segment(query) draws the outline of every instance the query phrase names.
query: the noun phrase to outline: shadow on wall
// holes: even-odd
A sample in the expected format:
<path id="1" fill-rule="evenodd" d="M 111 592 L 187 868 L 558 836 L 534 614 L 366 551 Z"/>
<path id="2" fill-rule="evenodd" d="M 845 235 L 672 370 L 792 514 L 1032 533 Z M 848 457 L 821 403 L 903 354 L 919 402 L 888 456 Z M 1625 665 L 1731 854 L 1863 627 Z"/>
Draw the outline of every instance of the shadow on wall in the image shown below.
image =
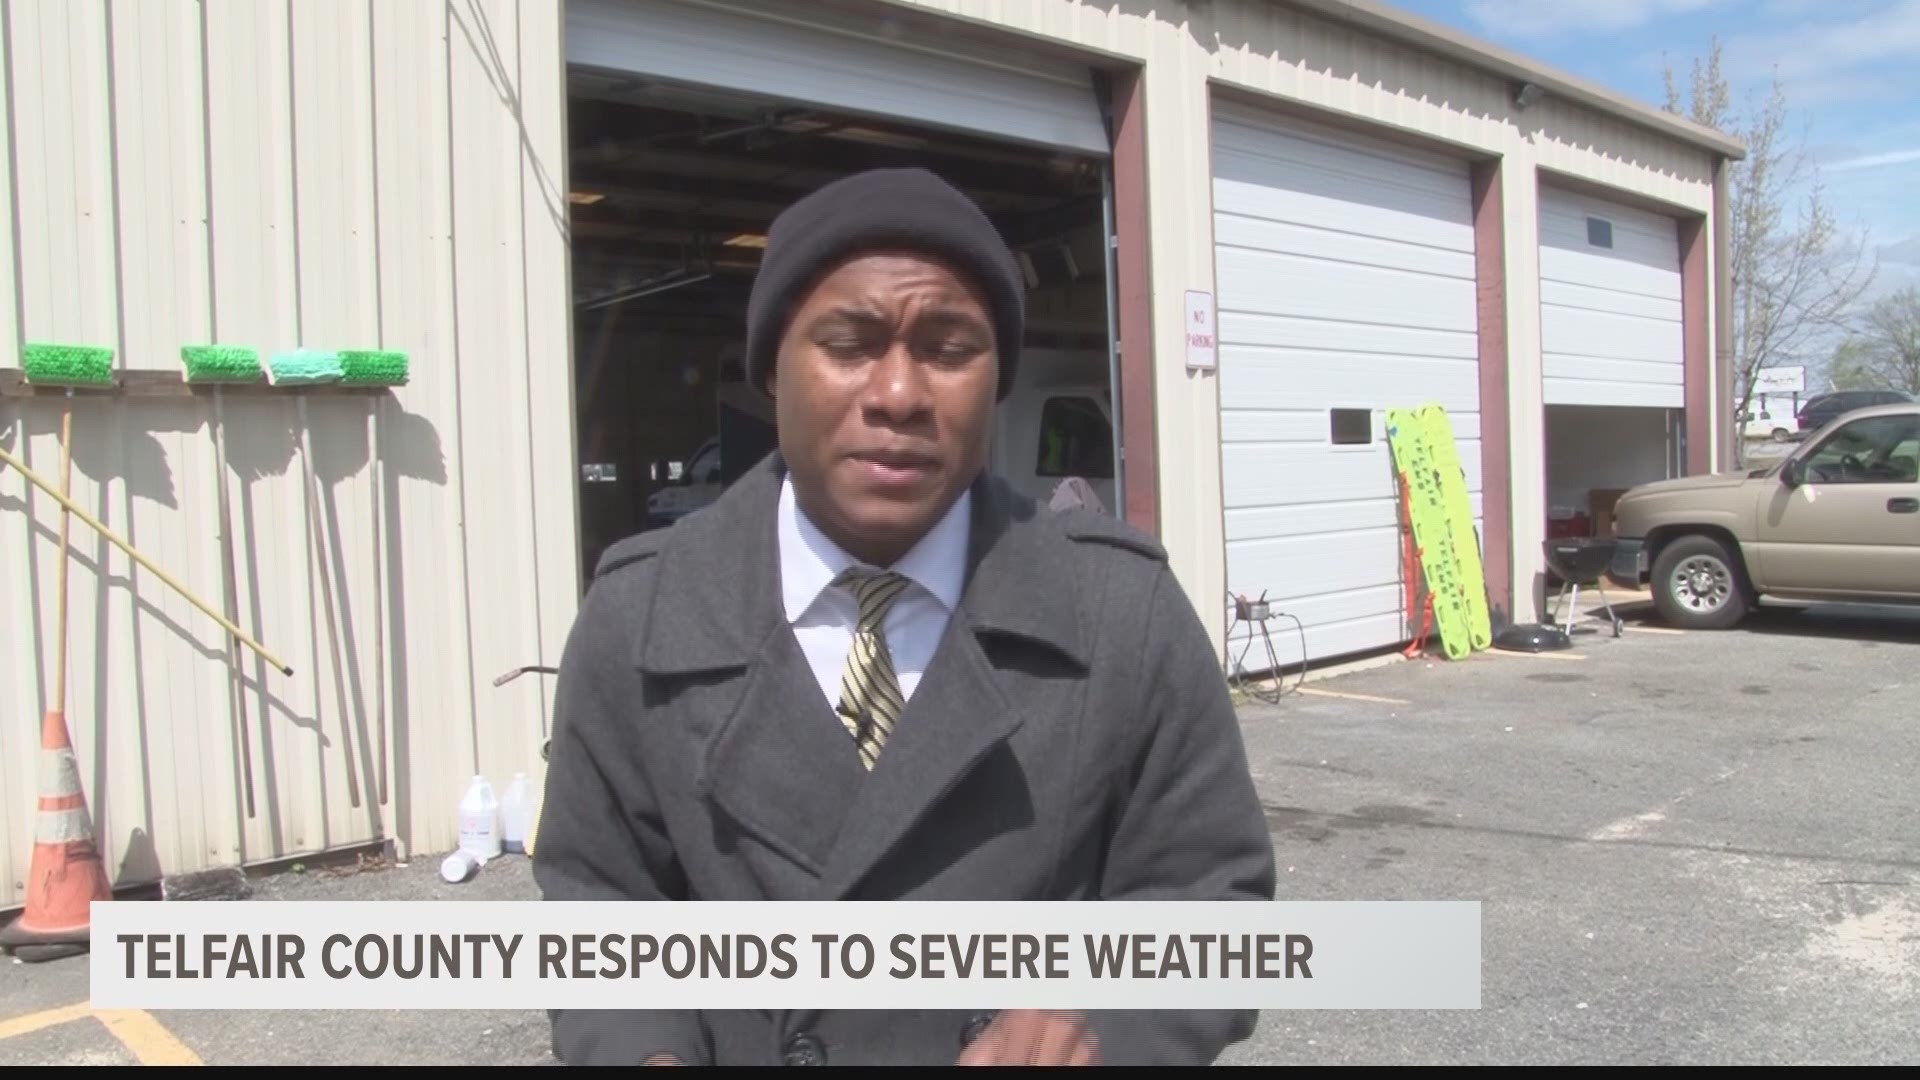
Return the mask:
<path id="1" fill-rule="evenodd" d="M 313 650 L 304 660 L 315 681 L 312 715 L 296 715 L 266 689 L 279 676 L 254 656 L 245 713 L 277 712 L 295 725 L 313 731 L 326 751 L 318 766 L 323 777 L 334 768 L 336 747 L 346 770 L 348 796 L 374 836 L 390 835 L 380 809 L 391 800 L 398 809 L 398 835 L 408 835 L 410 744 L 408 626 L 403 554 L 406 549 L 403 484 L 413 481 L 445 487 L 450 480 L 443 443 L 431 420 L 406 408 L 392 396 L 309 395 L 304 416 L 292 398 L 258 403 L 253 407 L 274 410 L 243 439 L 229 438 L 228 453 L 235 472 L 250 479 L 283 475 L 281 504 L 289 507 L 284 520 L 262 522 L 251 483 L 242 483 L 235 494 L 238 575 L 252 583 L 261 581 L 260 544 L 286 539 L 302 553 Z M 265 778 L 271 854 L 287 852 L 272 727 L 261 724 L 259 774 Z M 259 589 L 250 587 L 255 625 L 264 619 Z M 311 454 L 312 487 L 307 483 L 307 453 Z"/>
<path id="2" fill-rule="evenodd" d="M 152 731 L 149 712 L 148 671 L 143 661 L 142 628 L 156 625 L 210 657 L 219 656 L 196 627 L 183 624 L 165 610 L 134 588 L 135 567 L 112 573 L 113 563 L 126 564 L 125 556 L 84 522 L 68 522 L 68 600 L 71 623 L 90 619 L 95 630 L 90 647 L 68 640 L 68 686 L 75 687 L 91 672 L 94 715 L 90 732 L 73 732 L 99 749 L 113 747 L 118 725 L 131 721 L 144 776 L 150 768 Z M 189 401 L 136 401 L 82 394 L 71 399 L 71 500 L 157 564 L 138 521 L 152 522 L 152 506 L 178 512 L 182 509 L 167 447 L 200 428 L 199 404 Z M 25 526 L 29 612 L 21 614 L 36 626 L 52 626 L 57 599 L 47 587 L 57 576 L 60 505 L 22 480 L 26 495 L 0 497 L 0 511 L 18 511 Z M 50 483 L 60 483 L 60 433 L 68 399 L 52 396 L 20 406 L 7 437 L 26 466 Z M 111 805 L 110 750 L 94 754 L 90 807 L 105 837 Z M 41 701 L 51 707 L 52 637 L 33 633 L 34 674 Z M 133 716 L 124 718 L 115 709 L 110 678 L 130 678 Z M 138 820 L 150 824 L 156 816 L 151 782 L 142 785 Z M 121 649 L 132 650 L 131 675 L 118 671 L 113 660 Z M 156 861 L 150 845 L 145 856 L 129 851 L 135 871 Z M 130 606 L 136 618 L 115 624 L 121 607 Z M 91 590 L 91 612 L 80 611 L 86 590 Z M 187 578 L 182 567 L 166 567 L 177 578 Z"/>
<path id="3" fill-rule="evenodd" d="M 1103 7 L 1125 17 L 1180 25 L 1189 39 L 1219 58 L 1234 53 L 1283 64 L 1340 84 L 1369 88 L 1411 101 L 1514 127 L 1535 142 L 1551 141 L 1690 183 L 1711 183 L 1704 153 L 1656 163 L 1639 160 L 1623 146 L 1601 147 L 1573 135 L 1587 135 L 1596 129 L 1584 124 L 1578 132 L 1547 132 L 1548 123 L 1565 115 L 1552 110 L 1553 98 L 1523 111 L 1513 102 L 1510 81 L 1449 60 L 1282 5 L 1259 2 L 1222 3 L 1206 0 L 1169 3 L 1158 0 L 1109 0 Z M 1635 140 L 1654 137 L 1619 120 L 1619 129 Z M 1431 81 L 1411 86 L 1408 69 Z M 1334 47 L 1309 47 L 1333 41 Z M 1373 133 L 1391 137 L 1384 128 Z"/>
<path id="4" fill-rule="evenodd" d="M 412 718 L 409 710 L 411 665 L 407 661 L 406 643 L 411 640 L 403 557 L 406 547 L 401 481 L 411 480 L 443 487 L 450 483 L 445 454 L 438 432 L 427 417 L 403 411 L 397 402 L 387 401 L 377 420 L 379 455 L 384 464 L 382 490 L 382 524 L 386 535 L 381 570 L 388 609 L 384 640 L 384 674 L 391 703 L 391 746 L 388 753 L 396 782 L 392 800 L 395 816 L 392 833 L 413 848 L 412 793 Z M 438 623 L 429 615 L 423 624 L 433 633 Z"/>
<path id="5" fill-rule="evenodd" d="M 203 409 L 194 402 L 159 400 L 137 402 L 82 393 L 72 398 L 71 447 L 74 491 L 84 493 L 83 483 L 119 482 L 127 496 L 174 510 L 180 506 L 168 452 L 159 435 L 192 433 L 204 427 Z M 29 448 L 21 447 L 20 456 L 39 476 L 58 483 L 58 445 L 66 399 L 58 397 L 31 398 L 11 419 L 15 432 L 10 445 L 32 440 L 53 450 L 44 461 L 28 458 Z M 106 508 L 98 509 L 80 503 L 106 523 Z"/>
<path id="6" fill-rule="evenodd" d="M 231 530 L 237 596 L 251 599 L 231 620 L 252 635 L 266 622 L 262 594 L 288 585 L 273 578 L 303 553 L 316 654 L 296 657 L 270 639 L 261 643 L 315 678 L 316 709 L 290 704 L 275 684 L 287 681 L 250 650 L 239 645 L 240 715 L 225 717 L 238 767 L 231 778 L 236 803 L 268 817 L 271 855 L 287 850 L 274 735 L 288 726 L 313 732 L 324 774 L 336 747 L 348 756 L 349 787 L 376 830 L 387 787 L 388 733 L 402 786 L 410 758 L 402 484 L 417 481 L 444 487 L 450 480 L 443 444 L 432 422 L 389 397 L 316 395 L 308 399 L 307 444 L 313 453 L 313 506 L 304 480 L 298 407 L 289 397 L 229 394 L 221 411 L 232 521 L 223 526 L 217 497 L 210 395 L 193 400 L 73 399 L 73 500 L 217 611 L 224 607 L 218 555 L 196 557 L 201 566 L 172 565 L 160 552 L 151 514 L 140 502 L 173 511 L 165 542 L 175 552 L 189 544 L 214 549 Z M 94 631 L 89 648 L 69 647 L 69 679 L 91 676 L 96 707 L 88 740 L 100 748 L 125 744 L 124 723 L 133 722 L 144 782 L 132 838 L 120 865 L 120 884 L 158 878 L 151 742 L 183 735 L 166 718 L 149 717 L 155 629 L 191 647 L 212 665 L 226 661 L 227 636 L 198 610 L 177 619 L 158 603 L 170 589 L 81 521 L 69 525 L 69 602 L 90 594 Z M 0 495 L 4 527 L 26 538 L 29 618 L 51 625 L 59 523 L 59 504 L 22 480 L 26 495 Z M 43 478 L 58 484 L 62 399 L 35 399 L 0 418 L 0 442 Z M 96 754 L 89 791 L 101 837 L 125 831 L 111 822 L 110 753 Z M 51 636 L 29 634 L 40 700 L 50 705 Z M 132 699 L 134 716 L 115 716 L 109 677 Z M 330 678 L 341 717 L 325 717 L 320 683 Z M 382 487 L 367 475 L 377 441 Z M 206 470 L 204 478 L 179 475 L 181 468 Z M 343 516 L 343 498 L 362 500 Z M 382 695 L 376 678 L 387 679 L 392 692 Z"/>

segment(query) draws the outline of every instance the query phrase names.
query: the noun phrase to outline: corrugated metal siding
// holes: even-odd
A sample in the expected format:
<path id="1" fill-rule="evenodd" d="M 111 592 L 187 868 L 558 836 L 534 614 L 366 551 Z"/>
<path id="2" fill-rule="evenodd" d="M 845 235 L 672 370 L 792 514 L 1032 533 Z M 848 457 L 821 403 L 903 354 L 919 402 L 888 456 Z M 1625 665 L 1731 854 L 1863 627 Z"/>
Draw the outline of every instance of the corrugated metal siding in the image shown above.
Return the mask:
<path id="1" fill-rule="evenodd" d="M 1681 408 L 1684 404 L 1684 346 L 1679 245 L 1674 220 L 1577 193 L 1542 188 L 1540 216 L 1543 378 L 1546 403 Z M 1608 223 L 1611 247 L 1596 246 L 1589 238 L 1589 219 Z"/>
<path id="2" fill-rule="evenodd" d="M 410 354 L 412 383 L 386 398 L 311 395 L 303 422 L 292 396 L 226 395 L 222 412 L 241 625 L 296 669 L 289 679 L 242 651 L 244 729 L 230 702 L 225 635 L 212 620 L 76 520 L 71 524 L 69 721 L 107 866 L 124 885 L 226 862 L 267 860 L 393 836 L 411 851 L 453 846 L 455 801 L 476 768 L 503 784 L 520 768 L 536 774 L 550 685 L 536 677 L 496 690 L 499 671 L 557 656 L 577 598 L 564 186 L 564 87 L 559 4 L 497 0 L 402 4 L 13 0 L 4 10 L 10 89 L 4 134 L 13 159 L 0 229 L 20 258 L 0 279 L 0 332 L 7 339 L 109 344 L 124 369 L 178 370 L 181 345 L 219 340 L 271 353 L 295 347 L 400 349 Z M 184 401 L 79 396 L 74 403 L 73 497 L 213 606 L 223 603 L 213 398 Z M 39 714 L 51 701 L 59 507 L 8 470 L 0 474 L 0 630 L 9 715 L 0 726 L 0 904 L 18 904 L 30 855 Z M 36 472 L 58 476 L 61 398 L 7 401 L 0 429 Z"/>
<path id="3" fill-rule="evenodd" d="M 40 702 L 38 647 L 17 629 L 6 629 L 19 619 L 16 606 L 0 609 L 0 641 L 6 644 L 0 663 L 9 691 L 0 694 L 0 732 L 15 726 L 30 730 L 29 713 L 21 709 L 22 700 Z M 0 341 L 10 346 L 19 340 L 14 255 L 17 249 L 11 160 L 0 172 L 0 246 L 6 252 L 0 259 Z M 32 527 L 0 522 L 0 596 L 15 605 L 31 591 L 32 565 L 20 550 L 19 536 Z M 0 806 L 29 806 L 36 795 L 31 789 L 23 790 L 18 780 L 32 774 L 3 764 L 17 755 L 20 742 L 0 733 Z M 0 895 L 10 895 L 27 868 L 19 860 L 12 819 L 0 810 L 0 867 Z M 12 101 L 7 80 L 0 78 L 0 145 L 10 149 L 15 145 Z M 12 449 L 26 442 L 16 431 L 18 421 L 10 415 L 0 416 L 0 441 Z M 13 488 L 0 487 L 0 515 L 15 515 Z M 7 21 L 0 18 L 0 52 L 11 50 Z"/>
<path id="4" fill-rule="evenodd" d="M 1399 644 L 1407 637 L 1397 490 L 1386 432 L 1386 411 L 1439 401 L 1450 413 L 1477 525 L 1480 512 L 1477 308 L 1471 187 L 1466 164 L 1217 103 L 1214 110 L 1214 234 L 1218 248 L 1222 446 L 1228 590 L 1251 599 L 1265 596 L 1300 623 L 1271 638 L 1277 660 L 1287 664 Z M 1332 409 L 1367 409 L 1372 442 L 1360 445 L 1332 444 Z M 1226 639 L 1238 657 L 1258 627 L 1239 624 Z M 1255 672 L 1268 666 L 1264 640 L 1246 662 Z"/>
<path id="5" fill-rule="evenodd" d="M 1539 169 L 1565 174 L 1697 213 L 1710 214 L 1712 209 L 1712 158 L 1706 151 L 1665 139 L 1622 120 L 1550 98 L 1521 114 L 1525 121 L 1522 128 L 1531 143 Z"/>

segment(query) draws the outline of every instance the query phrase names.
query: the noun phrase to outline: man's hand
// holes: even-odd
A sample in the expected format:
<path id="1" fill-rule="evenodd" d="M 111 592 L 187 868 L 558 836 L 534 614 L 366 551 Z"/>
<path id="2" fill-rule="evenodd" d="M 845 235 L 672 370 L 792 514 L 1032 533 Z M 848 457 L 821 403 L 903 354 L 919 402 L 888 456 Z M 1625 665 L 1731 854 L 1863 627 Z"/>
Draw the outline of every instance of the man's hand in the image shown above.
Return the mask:
<path id="1" fill-rule="evenodd" d="M 1094 1036 L 1082 1013 L 1039 1010 L 1012 1010 L 999 1013 L 958 1059 L 957 1065 L 1097 1065 L 1101 1061 Z"/>

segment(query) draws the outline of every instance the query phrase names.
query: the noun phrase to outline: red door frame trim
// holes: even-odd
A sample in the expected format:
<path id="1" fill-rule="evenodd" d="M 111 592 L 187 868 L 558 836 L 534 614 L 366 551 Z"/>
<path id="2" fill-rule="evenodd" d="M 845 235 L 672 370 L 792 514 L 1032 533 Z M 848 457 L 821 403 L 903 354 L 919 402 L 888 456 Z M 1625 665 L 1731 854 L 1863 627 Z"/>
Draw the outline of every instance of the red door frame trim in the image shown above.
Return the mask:
<path id="1" fill-rule="evenodd" d="M 1127 522 L 1151 535 L 1161 536 L 1160 521 L 1154 366 L 1143 75 L 1137 68 L 1110 72 L 1111 107 L 1114 135 L 1112 156 L 1117 319 L 1120 383 L 1116 390 L 1121 421 L 1122 473 Z"/>
<path id="2" fill-rule="evenodd" d="M 1480 439 L 1483 515 L 1483 569 L 1490 607 L 1514 618 L 1512 591 L 1512 533 L 1510 397 L 1504 219 L 1501 159 L 1476 162 L 1470 170 L 1476 274 Z"/>

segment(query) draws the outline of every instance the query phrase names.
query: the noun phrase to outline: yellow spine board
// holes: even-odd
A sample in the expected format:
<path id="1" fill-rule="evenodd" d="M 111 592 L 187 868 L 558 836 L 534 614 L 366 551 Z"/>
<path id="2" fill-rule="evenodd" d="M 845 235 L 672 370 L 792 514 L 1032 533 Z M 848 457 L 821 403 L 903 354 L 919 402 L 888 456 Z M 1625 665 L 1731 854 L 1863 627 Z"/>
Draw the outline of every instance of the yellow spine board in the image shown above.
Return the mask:
<path id="1" fill-rule="evenodd" d="M 1443 504 L 1465 594 L 1472 647 L 1480 651 L 1491 647 L 1492 637 L 1481 549 L 1466 483 L 1449 417 L 1439 404 L 1429 404 L 1416 411 L 1437 473 Z"/>
<path id="2" fill-rule="evenodd" d="M 1425 424 L 1413 410 L 1395 408 L 1387 413 L 1387 431 L 1396 473 L 1406 479 L 1413 534 L 1433 606 L 1435 626 L 1445 655 L 1456 660 L 1472 652 L 1471 618 L 1452 534 Z"/>

